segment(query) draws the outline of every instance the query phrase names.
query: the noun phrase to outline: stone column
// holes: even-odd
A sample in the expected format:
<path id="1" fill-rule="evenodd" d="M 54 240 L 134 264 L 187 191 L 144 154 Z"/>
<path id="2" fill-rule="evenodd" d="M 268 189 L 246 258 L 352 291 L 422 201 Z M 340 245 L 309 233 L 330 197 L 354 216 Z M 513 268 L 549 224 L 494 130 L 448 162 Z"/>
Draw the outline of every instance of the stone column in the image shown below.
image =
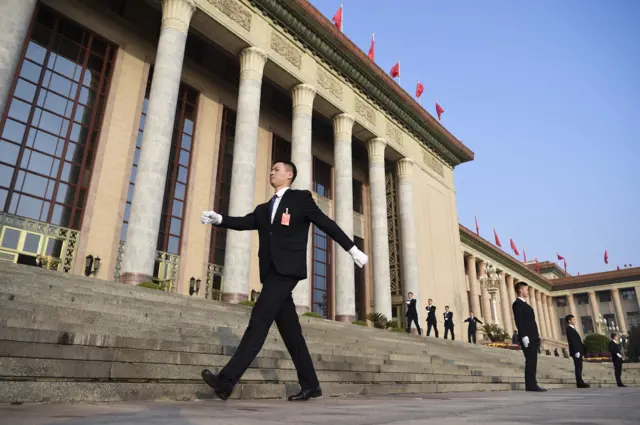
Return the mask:
<path id="1" fill-rule="evenodd" d="M 617 322 L 621 332 L 624 334 L 628 334 L 628 325 L 626 316 L 625 316 L 621 301 L 619 289 L 615 288 L 611 290 L 611 292 L 617 319 Z"/>
<path id="2" fill-rule="evenodd" d="M 120 280 L 125 283 L 136 284 L 150 279 L 154 270 L 156 251 L 173 130 L 185 48 L 189 23 L 196 8 L 194 0 L 165 0 L 162 4 L 163 9 L 161 30 L 158 45 L 145 125 L 132 202 Z"/>
<path id="3" fill-rule="evenodd" d="M 369 161 L 369 174 L 371 209 L 372 244 L 373 254 L 370 263 L 373 267 L 374 293 L 374 312 L 383 314 L 390 320 L 392 316 L 392 308 L 390 284 L 389 251 L 385 174 L 385 154 L 386 142 L 380 138 L 374 138 L 368 141 L 367 146 Z"/>
<path id="4" fill-rule="evenodd" d="M 349 237 L 353 239 L 353 227 L 354 221 L 353 200 L 352 131 L 354 119 L 351 115 L 343 113 L 333 117 L 334 135 L 334 178 L 335 196 L 334 207 L 335 221 Z M 336 310 L 335 321 L 350 322 L 355 321 L 355 287 L 354 264 L 352 259 L 348 252 L 344 251 L 338 244 L 334 244 L 335 248 L 335 281 L 336 295 L 335 300 Z"/>
<path id="5" fill-rule="evenodd" d="M 576 319 L 576 328 L 580 334 L 584 336 L 584 331 L 582 325 L 581 319 L 577 312 L 575 301 L 573 294 L 569 294 L 568 293 L 567 298 L 571 316 L 572 314 Z"/>
<path id="6" fill-rule="evenodd" d="M 547 302 L 547 297 L 544 293 L 540 293 L 540 307 L 541 313 L 544 319 L 545 330 L 548 339 L 553 339 L 553 332 L 551 324 Z"/>
<path id="7" fill-rule="evenodd" d="M 529 293 L 529 302 L 534 311 L 535 316 L 541 338 L 544 337 L 543 332 L 543 330 L 541 324 L 540 315 L 538 310 L 537 305 L 536 295 L 537 291 L 533 286 L 529 285 L 528 287 Z"/>
<path id="8" fill-rule="evenodd" d="M 635 289 L 636 297 L 638 304 L 639 308 L 640 306 L 640 286 L 636 286 Z"/>
<path id="9" fill-rule="evenodd" d="M 418 267 L 417 248 L 415 229 L 413 189 L 412 173 L 413 163 L 411 159 L 405 158 L 397 161 L 398 190 L 399 208 L 398 207 L 400 234 L 400 243 L 402 267 L 403 287 L 405 292 L 404 297 L 409 292 L 413 292 L 416 299 L 420 300 Z M 413 323 L 410 326 L 415 327 Z"/>
<path id="10" fill-rule="evenodd" d="M 513 323 L 511 318 L 512 314 L 511 307 L 509 303 L 508 293 L 508 289 L 506 285 L 506 278 L 504 273 L 500 273 L 500 284 L 499 289 L 502 311 L 502 325 L 503 329 L 511 335 L 513 332 Z"/>
<path id="11" fill-rule="evenodd" d="M 292 185 L 293 189 L 312 190 L 312 118 L 313 104 L 316 92 L 315 88 L 307 84 L 297 84 L 291 91 L 293 107 L 291 159 L 297 169 L 297 177 Z M 311 279 L 307 278 L 297 284 L 293 292 L 293 297 L 297 312 L 302 313 L 310 311 L 311 293 Z M 311 260 L 312 243 L 307 243 L 307 262 Z M 308 264 L 309 275 L 312 273 L 312 264 Z"/>
<path id="12" fill-rule="evenodd" d="M 261 49 L 254 47 L 244 48 L 240 55 L 240 78 L 232 171 L 231 185 L 233 189 L 230 194 L 229 211 L 229 216 L 243 216 L 249 213 L 255 208 L 254 201 L 254 195 L 257 153 L 262 78 L 264 66 L 267 60 L 267 56 Z M 222 301 L 235 303 L 248 299 L 251 245 L 251 232 L 241 232 L 230 230 L 227 235 Z"/>
<path id="13" fill-rule="evenodd" d="M 480 313 L 481 311 L 479 299 L 478 282 L 477 278 L 476 261 L 476 257 L 472 255 L 468 255 L 465 259 L 466 263 L 466 271 L 469 278 L 469 282 L 471 303 L 470 308 L 474 313 L 476 317 L 481 317 Z M 464 314 L 466 315 L 466 311 Z"/>
<path id="14" fill-rule="evenodd" d="M 545 338 L 549 338 L 548 322 L 546 316 L 545 308 L 542 302 L 542 293 L 537 289 L 535 294 L 536 300 L 536 307 L 537 315 L 538 319 L 537 320 L 541 331 L 541 335 Z"/>
<path id="15" fill-rule="evenodd" d="M 0 2 L 0 27 L 4 29 L 0 33 L 0 117 L 3 113 L 8 100 L 9 93 L 21 57 L 23 46 L 30 24 L 34 11 L 37 0 L 4 0 Z"/>
<path id="16" fill-rule="evenodd" d="M 594 330 L 595 333 L 600 333 L 600 329 L 598 320 L 599 320 L 600 315 L 599 300 L 594 291 L 589 291 L 588 294 L 589 301 L 591 312 Z"/>
<path id="17" fill-rule="evenodd" d="M 514 278 L 510 275 L 506 275 L 506 284 L 507 292 L 509 300 L 509 317 L 512 324 L 512 329 L 516 329 L 512 306 L 516 299 L 516 295 L 514 287 Z"/>
<path id="18" fill-rule="evenodd" d="M 491 296 L 485 286 L 481 282 L 482 277 L 486 274 L 486 263 L 482 259 L 479 263 L 479 279 L 481 288 L 482 302 L 482 320 L 484 323 L 491 324 L 495 323 L 492 316 Z"/>
<path id="19" fill-rule="evenodd" d="M 550 296 L 545 296 L 545 300 L 549 319 L 552 336 L 553 339 L 558 340 L 560 339 L 559 325 L 559 321 L 553 304 L 553 298 Z"/>

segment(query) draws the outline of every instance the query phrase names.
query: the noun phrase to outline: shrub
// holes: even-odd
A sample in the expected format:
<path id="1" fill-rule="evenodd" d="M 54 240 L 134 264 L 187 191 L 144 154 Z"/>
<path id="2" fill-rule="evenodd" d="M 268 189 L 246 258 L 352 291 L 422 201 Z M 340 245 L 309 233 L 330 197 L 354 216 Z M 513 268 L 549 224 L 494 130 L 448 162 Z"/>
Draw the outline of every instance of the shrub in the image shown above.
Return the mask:
<path id="1" fill-rule="evenodd" d="M 306 317 L 318 318 L 322 319 L 324 317 L 320 314 L 315 312 L 307 312 L 302 315 Z"/>
<path id="2" fill-rule="evenodd" d="M 143 282 L 137 285 L 137 286 L 146 288 L 151 289 L 158 290 L 162 290 L 161 286 L 158 284 L 151 281 L 147 281 L 149 282 Z"/>
<path id="3" fill-rule="evenodd" d="M 253 307 L 255 305 L 255 301 L 249 300 L 242 300 L 244 301 L 241 301 L 237 304 Z"/>
<path id="4" fill-rule="evenodd" d="M 634 326 L 629 332 L 628 336 L 627 345 L 626 355 L 629 360 L 636 362 L 640 360 L 640 326 Z"/>
<path id="5" fill-rule="evenodd" d="M 356 320 L 352 322 L 352 324 L 357 325 L 364 326 L 368 326 L 368 325 L 367 321 L 361 320 Z"/>
<path id="6" fill-rule="evenodd" d="M 496 324 L 484 324 L 481 329 L 483 333 L 485 333 L 491 342 L 499 342 L 510 341 L 511 336 Z"/>
<path id="7" fill-rule="evenodd" d="M 367 320 L 372 322 L 375 328 L 382 329 L 387 329 L 389 326 L 389 321 L 385 315 L 381 313 L 377 313 L 373 312 L 374 313 L 369 313 L 366 318 Z"/>
<path id="8" fill-rule="evenodd" d="M 589 334 L 585 336 L 584 341 L 585 350 L 587 354 L 597 354 L 608 351 L 609 338 L 603 335 L 593 333 L 595 334 Z"/>

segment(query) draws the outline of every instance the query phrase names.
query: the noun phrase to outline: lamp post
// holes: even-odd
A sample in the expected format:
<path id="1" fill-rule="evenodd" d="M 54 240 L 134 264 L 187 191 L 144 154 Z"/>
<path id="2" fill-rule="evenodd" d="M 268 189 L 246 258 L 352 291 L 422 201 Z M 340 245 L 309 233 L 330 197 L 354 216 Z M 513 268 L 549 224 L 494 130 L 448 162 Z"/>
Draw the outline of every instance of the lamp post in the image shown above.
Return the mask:
<path id="1" fill-rule="evenodd" d="M 486 271 L 484 275 L 480 277 L 480 282 L 485 288 L 489 294 L 491 298 L 491 306 L 493 318 L 495 323 L 499 324 L 497 311 L 496 300 L 496 295 L 499 289 L 500 281 L 500 277 L 496 269 L 491 263 L 486 266 Z"/>

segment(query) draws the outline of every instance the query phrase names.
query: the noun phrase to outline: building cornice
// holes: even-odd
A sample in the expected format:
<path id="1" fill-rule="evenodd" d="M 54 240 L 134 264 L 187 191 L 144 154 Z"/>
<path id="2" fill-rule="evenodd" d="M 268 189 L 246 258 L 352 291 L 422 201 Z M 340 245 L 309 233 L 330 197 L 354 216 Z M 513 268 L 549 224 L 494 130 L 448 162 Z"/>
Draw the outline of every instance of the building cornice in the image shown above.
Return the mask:
<path id="1" fill-rule="evenodd" d="M 503 268 L 499 266 L 509 267 L 513 272 L 517 272 L 528 280 L 528 283 L 534 283 L 544 289 L 550 291 L 552 290 L 552 283 L 543 276 L 531 270 L 523 263 L 515 259 L 490 243 L 490 242 L 479 236 L 463 225 L 459 224 L 460 234 L 460 239 L 462 243 L 476 250 L 496 263 L 496 267 Z"/>
<path id="2" fill-rule="evenodd" d="M 380 108 L 387 111 L 402 123 L 420 142 L 438 155 L 452 167 L 474 159 L 474 153 L 450 133 L 387 75 L 383 70 L 374 63 L 352 42 L 306 0 L 252 0 L 253 4 L 282 25 L 301 42 L 312 50 L 360 89 L 362 93 L 378 104 Z"/>
<path id="3" fill-rule="evenodd" d="M 582 275 L 564 278 L 552 279 L 552 285 L 553 291 L 560 291 L 595 287 L 594 290 L 600 285 L 605 285 L 620 284 L 630 282 L 640 282 L 640 267 L 635 267 L 619 270 Z"/>

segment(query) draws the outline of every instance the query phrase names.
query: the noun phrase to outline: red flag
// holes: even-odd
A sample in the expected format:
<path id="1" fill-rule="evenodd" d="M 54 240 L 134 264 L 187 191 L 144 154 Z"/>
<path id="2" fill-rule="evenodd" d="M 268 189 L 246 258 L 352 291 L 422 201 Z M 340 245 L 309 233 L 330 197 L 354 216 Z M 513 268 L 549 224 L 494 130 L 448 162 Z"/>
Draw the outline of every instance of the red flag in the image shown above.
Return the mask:
<path id="1" fill-rule="evenodd" d="M 419 81 L 417 82 L 416 91 L 416 97 L 419 99 L 422 94 L 424 90 L 424 88 L 423 84 Z"/>
<path id="2" fill-rule="evenodd" d="M 375 53 L 375 42 L 374 35 L 372 32 L 372 36 L 370 48 L 368 54 L 369 60 L 370 58 L 373 62 L 374 61 Z"/>
<path id="3" fill-rule="evenodd" d="M 438 120 L 442 119 L 441 118 L 442 113 L 444 113 L 444 109 L 440 106 L 438 102 L 436 102 L 436 111 L 438 116 Z"/>
<path id="4" fill-rule="evenodd" d="M 391 68 L 390 72 L 390 76 L 394 78 L 396 77 L 400 77 L 400 65 L 399 61 Z"/>
<path id="5" fill-rule="evenodd" d="M 494 227 L 493 232 L 494 230 L 495 243 L 497 246 L 502 248 L 502 246 L 499 238 L 495 229 Z"/>
<path id="6" fill-rule="evenodd" d="M 511 248 L 516 255 L 518 256 L 520 255 L 518 250 L 515 244 L 511 238 L 510 237 L 510 242 Z"/>
<path id="7" fill-rule="evenodd" d="M 526 252 L 527 251 L 523 249 L 524 263 L 528 262 L 527 261 Z"/>
<path id="8" fill-rule="evenodd" d="M 608 260 L 609 258 L 607 250 L 605 250 L 604 255 L 604 260 L 605 264 L 608 264 Z"/>
<path id="9" fill-rule="evenodd" d="M 343 30 L 343 5 L 341 5 L 339 9 L 336 13 L 332 19 L 332 20 L 337 28 L 342 32 Z"/>
<path id="10" fill-rule="evenodd" d="M 474 213 L 475 224 L 476 228 L 476 233 L 479 237 L 480 236 L 479 233 L 479 225 L 477 219 L 477 218 Z"/>
<path id="11" fill-rule="evenodd" d="M 538 259 L 538 257 L 535 258 L 536 264 L 536 269 L 538 273 L 540 273 L 540 269 Z"/>
<path id="12" fill-rule="evenodd" d="M 560 260 L 564 260 L 565 258 L 559 254 L 557 254 L 557 259 Z"/>

